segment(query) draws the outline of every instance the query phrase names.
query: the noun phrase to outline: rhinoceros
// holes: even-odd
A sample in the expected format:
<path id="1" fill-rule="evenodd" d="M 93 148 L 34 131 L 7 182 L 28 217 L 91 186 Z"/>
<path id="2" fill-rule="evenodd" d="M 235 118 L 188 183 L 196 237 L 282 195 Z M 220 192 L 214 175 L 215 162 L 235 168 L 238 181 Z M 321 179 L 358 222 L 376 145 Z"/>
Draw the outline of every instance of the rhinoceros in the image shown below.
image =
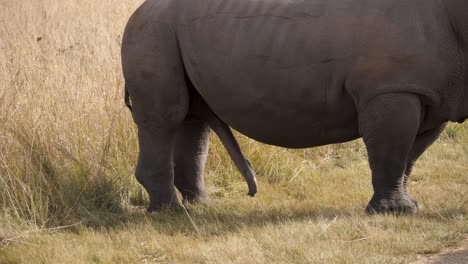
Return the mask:
<path id="1" fill-rule="evenodd" d="M 289 148 L 303 148 L 350 141 L 362 137 L 367 149 L 374 193 L 366 209 L 368 213 L 416 212 L 419 204 L 407 193 L 407 181 L 416 160 L 439 136 L 448 121 L 463 122 L 468 116 L 468 1 L 463 0 L 147 0 L 133 14 L 126 27 L 122 44 L 122 63 L 125 80 L 125 101 L 132 111 L 133 119 L 138 128 L 139 154 L 135 175 L 150 197 L 149 211 L 180 205 L 176 193 L 176 187 L 185 201 L 193 202 L 209 199 L 203 177 L 211 129 L 218 135 L 235 164 L 247 181 L 250 196 L 258 191 L 253 170 L 241 151 L 230 127 L 259 142 Z"/>

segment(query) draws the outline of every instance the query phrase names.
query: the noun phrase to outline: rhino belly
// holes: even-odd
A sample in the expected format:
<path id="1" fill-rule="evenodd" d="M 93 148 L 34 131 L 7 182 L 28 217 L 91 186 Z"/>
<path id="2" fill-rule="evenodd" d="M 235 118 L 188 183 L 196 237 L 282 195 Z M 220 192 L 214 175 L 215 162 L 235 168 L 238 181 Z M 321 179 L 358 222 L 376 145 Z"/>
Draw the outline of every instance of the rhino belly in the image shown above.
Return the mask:
<path id="1" fill-rule="evenodd" d="M 179 29 L 179 39 L 185 68 L 190 79 L 197 90 L 216 114 L 236 130 L 252 138 L 265 143 L 286 147 L 300 148 L 348 141 L 358 137 L 356 113 L 352 99 L 343 87 L 350 56 L 347 49 L 329 48 L 338 43 L 346 45 L 345 41 L 336 42 L 328 33 L 319 32 L 315 35 L 326 34 L 320 37 L 310 35 L 310 24 L 277 16 L 248 16 L 240 18 L 227 12 L 217 15 L 204 17 Z"/>
<path id="2" fill-rule="evenodd" d="M 236 130 L 256 140 L 269 144 L 286 147 L 299 148 L 315 146 L 347 141 L 358 137 L 357 122 L 357 116 L 353 101 L 344 88 L 340 78 L 327 67 L 278 69 L 273 67 L 256 67 L 247 63 L 243 64 L 232 64 L 228 66 L 219 66 L 216 71 L 205 71 L 201 70 L 194 81 L 195 87 L 213 111 L 222 119 Z M 250 70 L 243 71 L 246 67 Z"/>
<path id="3" fill-rule="evenodd" d="M 321 97 L 312 93 L 301 94 L 285 87 L 284 94 L 280 94 L 263 97 L 253 93 L 236 92 L 228 93 L 223 92 L 224 85 L 217 88 L 210 87 L 214 90 L 209 92 L 204 97 L 207 103 L 217 115 L 233 128 L 247 136 L 261 142 L 273 145 L 292 148 L 302 148 L 330 144 L 352 140 L 359 137 L 357 126 L 357 115 L 350 97 L 335 98 L 332 105 Z"/>

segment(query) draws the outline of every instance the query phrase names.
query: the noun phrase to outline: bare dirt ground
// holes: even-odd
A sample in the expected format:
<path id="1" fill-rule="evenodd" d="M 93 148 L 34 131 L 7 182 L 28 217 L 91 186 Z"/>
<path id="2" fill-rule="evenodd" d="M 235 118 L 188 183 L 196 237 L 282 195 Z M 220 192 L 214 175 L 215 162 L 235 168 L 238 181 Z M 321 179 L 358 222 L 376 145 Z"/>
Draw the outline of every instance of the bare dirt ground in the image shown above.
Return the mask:
<path id="1" fill-rule="evenodd" d="M 444 250 L 437 254 L 431 255 L 420 255 L 418 261 L 414 262 L 414 264 L 464 264 L 468 263 L 468 235 L 456 248 L 452 248 Z"/>

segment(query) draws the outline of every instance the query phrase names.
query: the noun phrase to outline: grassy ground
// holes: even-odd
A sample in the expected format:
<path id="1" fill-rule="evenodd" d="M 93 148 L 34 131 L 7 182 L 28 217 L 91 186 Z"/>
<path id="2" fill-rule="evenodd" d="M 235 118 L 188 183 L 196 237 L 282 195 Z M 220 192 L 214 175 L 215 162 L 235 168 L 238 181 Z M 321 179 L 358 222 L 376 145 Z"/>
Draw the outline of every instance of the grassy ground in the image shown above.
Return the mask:
<path id="1" fill-rule="evenodd" d="M 214 200 L 208 205 L 188 206 L 187 212 L 162 212 L 149 215 L 143 211 L 148 198 L 132 176 L 137 154 L 135 127 L 122 101 L 123 81 L 120 68 L 119 45 L 123 28 L 128 17 L 141 0 L 119 1 L 2 0 L 0 6 L 0 170 L 0 263 L 224 263 L 293 263 L 406 263 L 416 259 L 416 254 L 430 254 L 455 245 L 468 233 L 468 176 L 468 124 L 450 126 L 436 144 L 420 159 L 411 178 L 410 190 L 423 206 L 422 211 L 414 216 L 366 216 L 363 211 L 372 193 L 365 149 L 361 141 L 304 150 L 288 150 L 259 144 L 239 135 L 239 139 L 259 178 L 259 194 L 253 199 L 246 196 L 246 185 L 236 171 L 217 139 L 213 137 L 206 175 L 209 192 Z"/>

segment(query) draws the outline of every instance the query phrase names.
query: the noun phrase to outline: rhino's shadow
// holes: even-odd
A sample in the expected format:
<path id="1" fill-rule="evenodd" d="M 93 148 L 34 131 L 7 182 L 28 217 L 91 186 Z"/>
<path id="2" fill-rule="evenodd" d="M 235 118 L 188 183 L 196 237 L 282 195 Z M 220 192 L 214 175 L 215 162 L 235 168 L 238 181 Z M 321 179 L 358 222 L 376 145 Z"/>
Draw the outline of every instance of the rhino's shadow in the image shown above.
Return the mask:
<path id="1" fill-rule="evenodd" d="M 142 225 L 151 226 L 155 232 L 168 235 L 180 233 L 191 234 L 216 235 L 239 231 L 240 229 L 262 227 L 270 225 L 280 225 L 284 223 L 305 222 L 315 223 L 320 221 L 327 222 L 333 221 L 335 218 L 340 219 L 345 218 L 349 219 L 371 217 L 365 215 L 364 211 L 366 204 L 364 203 L 353 206 L 330 206 L 317 204 L 307 207 L 301 205 L 289 207 L 285 205 L 265 204 L 226 205 L 215 199 L 213 203 L 206 205 L 200 204 L 187 206 L 186 210 L 180 209 L 165 210 L 154 213 L 147 213 L 144 206 L 147 202 L 142 198 L 131 202 L 140 205 L 115 210 L 114 206 L 104 207 L 82 215 L 83 224 L 88 228 L 105 229 L 119 229 L 123 230 Z M 452 207 L 441 210 L 436 208 L 424 208 L 413 217 L 443 222 L 468 215 L 468 208 L 454 205 Z M 112 186 L 108 187 L 112 190 Z"/>
<path id="2" fill-rule="evenodd" d="M 101 229 L 109 229 L 113 230 L 126 229 L 136 226 L 150 225 L 155 232 L 167 235 L 173 235 L 183 233 L 189 235 L 215 236 L 238 231 L 245 228 L 254 228 L 285 223 L 300 222 L 315 222 L 320 221 L 331 222 L 338 218 L 348 217 L 359 214 L 357 212 L 361 211 L 360 215 L 364 215 L 362 208 L 352 208 L 348 209 L 338 208 L 318 208 L 285 210 L 284 208 L 250 208 L 242 212 L 231 212 L 222 208 L 212 207 L 200 209 L 190 206 L 187 210 L 179 209 L 164 210 L 156 213 L 147 213 L 143 207 L 136 207 L 120 216 L 118 220 L 101 224 L 94 222 L 88 226 L 92 228 Z"/>
<path id="3" fill-rule="evenodd" d="M 88 226 L 95 229 L 125 230 L 137 226 L 150 226 L 156 233 L 167 235 L 174 235 L 182 233 L 188 235 L 216 236 L 234 232 L 239 232 L 239 230 L 298 222 L 310 222 L 312 223 L 321 221 L 331 223 L 336 219 L 345 218 L 350 219 L 357 218 L 374 217 L 365 215 L 363 207 L 347 208 L 331 208 L 331 207 L 291 209 L 286 210 L 280 207 L 262 208 L 248 208 L 241 212 L 237 211 L 232 212 L 217 206 L 204 206 L 200 209 L 195 206 L 189 206 L 186 212 L 184 209 L 174 210 L 165 210 L 154 213 L 147 213 L 143 207 L 135 207 L 124 213 L 114 221 L 110 222 L 94 223 Z M 421 219 L 430 219 L 434 221 L 446 222 L 447 220 L 459 218 L 462 215 L 467 215 L 468 211 L 463 208 L 447 208 L 441 212 L 437 211 L 422 211 L 412 216 L 398 216 L 401 217 L 415 217 Z"/>

